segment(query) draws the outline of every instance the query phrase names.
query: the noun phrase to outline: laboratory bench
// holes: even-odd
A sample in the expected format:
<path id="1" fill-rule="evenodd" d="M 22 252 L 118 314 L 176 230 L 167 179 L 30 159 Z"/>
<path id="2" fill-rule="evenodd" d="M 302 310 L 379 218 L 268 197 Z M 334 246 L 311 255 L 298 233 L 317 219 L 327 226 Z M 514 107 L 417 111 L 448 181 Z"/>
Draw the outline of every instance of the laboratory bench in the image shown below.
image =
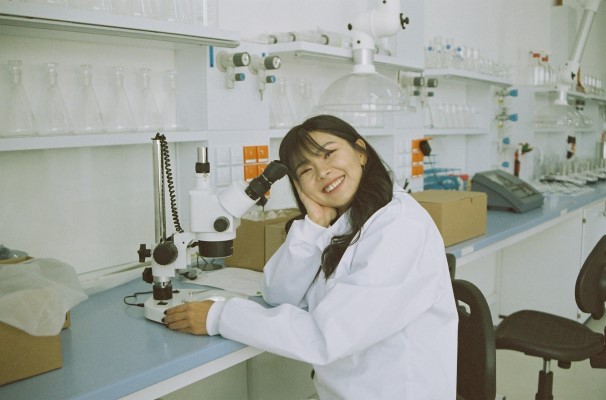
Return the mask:
<path id="1" fill-rule="evenodd" d="M 259 350 L 221 337 L 194 336 L 169 330 L 161 324 L 146 320 L 140 307 L 125 305 L 123 298 L 137 292 L 150 291 L 150 285 L 137 279 L 93 295 L 71 310 L 72 326 L 60 332 L 63 360 L 62 368 L 0 387 L 0 398 L 5 399 L 51 400 L 56 399 L 153 399 L 174 391 L 263 353 Z M 510 244 L 542 231 L 543 227 L 554 224 L 561 218 L 591 204 L 604 201 L 606 197 L 606 184 L 598 184 L 592 193 L 574 197 L 547 198 L 543 207 L 522 214 L 500 211 L 489 211 L 487 218 L 487 232 L 483 236 L 449 247 L 448 251 L 454 253 L 461 260 L 471 260 L 476 253 L 494 252 Z M 142 301 L 149 295 L 142 295 L 138 302 Z"/>

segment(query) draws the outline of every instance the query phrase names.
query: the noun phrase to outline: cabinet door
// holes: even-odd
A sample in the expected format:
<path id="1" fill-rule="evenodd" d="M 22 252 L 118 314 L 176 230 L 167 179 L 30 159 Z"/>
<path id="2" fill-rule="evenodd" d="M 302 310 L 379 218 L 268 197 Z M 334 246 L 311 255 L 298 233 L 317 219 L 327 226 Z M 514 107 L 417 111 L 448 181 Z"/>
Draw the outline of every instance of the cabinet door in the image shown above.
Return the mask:
<path id="1" fill-rule="evenodd" d="M 606 235 L 606 201 L 602 200 L 584 208 L 583 213 L 582 244 L 581 260 L 579 266 L 582 266 L 587 257 L 602 236 Z M 589 314 L 584 313 L 579 310 L 577 316 L 577 320 L 583 322 L 589 318 Z"/>
<path id="2" fill-rule="evenodd" d="M 523 309 L 531 309 L 559 315 L 573 320 L 577 320 L 577 310 L 574 292 L 574 287 L 579 269 L 579 261 L 581 253 L 582 220 L 580 210 L 564 217 L 557 224 L 502 250 L 502 259 L 500 297 L 500 314 L 504 316 Z"/>

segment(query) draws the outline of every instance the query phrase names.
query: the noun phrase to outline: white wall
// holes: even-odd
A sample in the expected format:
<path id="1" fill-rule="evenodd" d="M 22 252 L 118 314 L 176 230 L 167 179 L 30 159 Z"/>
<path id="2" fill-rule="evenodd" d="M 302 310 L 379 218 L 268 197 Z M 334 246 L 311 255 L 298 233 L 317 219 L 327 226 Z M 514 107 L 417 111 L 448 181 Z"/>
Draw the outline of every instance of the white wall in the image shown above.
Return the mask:
<path id="1" fill-rule="evenodd" d="M 3 174 L 0 192 L 0 242 L 10 247 L 24 250 L 37 257 L 55 257 L 70 263 L 83 272 L 134 261 L 139 243 L 151 243 L 153 239 L 153 213 L 151 187 L 151 152 L 148 145 L 130 146 L 0 152 L 0 170 Z M 548 49 L 551 45 L 550 0 L 424 0 L 403 0 L 403 4 L 422 10 L 422 28 L 412 52 L 420 52 L 433 36 L 451 37 L 457 42 L 479 48 L 486 57 L 513 65 L 516 74 L 530 48 Z M 90 62 L 94 67 L 96 89 L 102 108 L 108 101 L 108 69 L 114 65 L 125 65 L 127 90 L 132 94 L 136 89 L 136 69 L 149 66 L 153 73 L 152 86 L 160 104 L 164 101 L 163 72 L 177 65 L 175 49 L 160 45 L 152 47 L 51 39 L 15 36 L 5 30 L 0 35 L 0 66 L 10 59 L 22 59 L 24 63 L 24 84 L 34 106 L 38 101 L 43 80 L 43 63 L 54 60 L 60 64 L 60 80 L 67 102 L 73 103 L 78 65 Z M 220 28 L 242 31 L 242 37 L 251 37 L 260 33 L 319 27 L 344 32 L 346 23 L 368 7 L 372 0 L 308 1 L 262 1 L 220 0 Z M 432 145 L 441 156 L 440 162 L 472 173 L 487 167 L 492 149 L 489 137 L 477 138 L 458 136 L 445 139 L 435 138 Z M 350 71 L 346 64 L 324 64 L 314 61 L 294 62 L 290 60 L 275 74 L 295 80 L 298 76 L 313 80 L 315 98 L 332 80 Z M 605 42 L 606 6 L 602 5 L 585 52 L 583 67 L 586 72 L 606 78 Z M 371 142 L 381 149 L 387 159 L 393 160 L 395 143 L 409 140 L 422 125 L 422 116 L 418 115 L 402 121 L 405 133 L 372 136 Z M 210 98 L 216 110 L 231 108 L 231 99 L 241 94 L 256 98 L 255 82 L 250 77 L 232 92 L 221 89 L 222 82 L 216 83 L 212 70 L 208 77 L 218 89 L 218 95 Z M 268 89 L 266 99 L 232 115 L 220 135 L 215 135 L 214 143 L 230 142 L 230 124 L 237 118 L 245 126 L 250 109 L 266 111 L 272 95 Z M 276 206 L 292 204 L 287 187 L 279 186 L 274 192 Z M 6 92 L 7 76 L 4 70 L 0 76 L 0 93 Z M 180 165 L 175 174 L 187 177 L 191 165 Z M 270 153 L 275 157 L 279 140 L 271 139 Z M 469 146 L 479 148 L 485 158 L 476 158 Z M 410 43 L 411 34 L 405 30 L 397 35 Z M 256 111 L 249 121 L 260 121 Z M 212 129 L 221 129 L 221 118 Z M 578 5 L 573 0 L 571 6 L 578 10 Z M 188 203 L 180 199 L 181 208 Z M 522 114 L 524 109 L 512 110 Z"/>

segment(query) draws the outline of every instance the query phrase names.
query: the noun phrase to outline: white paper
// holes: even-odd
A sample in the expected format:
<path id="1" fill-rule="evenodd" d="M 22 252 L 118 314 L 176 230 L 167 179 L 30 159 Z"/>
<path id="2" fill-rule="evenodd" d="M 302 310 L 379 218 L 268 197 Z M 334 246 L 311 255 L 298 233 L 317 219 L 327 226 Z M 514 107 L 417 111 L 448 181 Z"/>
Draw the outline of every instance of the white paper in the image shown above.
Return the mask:
<path id="1" fill-rule="evenodd" d="M 248 296 L 261 296 L 260 283 L 263 276 L 261 272 L 240 268 L 227 267 L 215 271 L 211 271 L 200 273 L 195 280 L 186 282 L 206 286 L 218 288 L 235 293 Z"/>

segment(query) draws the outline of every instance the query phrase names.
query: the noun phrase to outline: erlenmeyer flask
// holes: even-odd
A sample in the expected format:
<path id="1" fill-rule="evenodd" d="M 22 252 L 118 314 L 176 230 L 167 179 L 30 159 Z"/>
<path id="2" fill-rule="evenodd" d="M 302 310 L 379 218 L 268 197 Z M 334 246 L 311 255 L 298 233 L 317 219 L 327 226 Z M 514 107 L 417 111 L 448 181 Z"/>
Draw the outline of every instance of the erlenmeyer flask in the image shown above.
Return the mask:
<path id="1" fill-rule="evenodd" d="M 280 78 L 277 87 L 274 88 L 272 102 L 270 110 L 270 126 L 273 128 L 291 127 L 294 123 L 293 113 L 287 92 L 287 82 L 286 78 Z"/>
<path id="2" fill-rule="evenodd" d="M 70 0 L 70 7 L 78 9 L 89 10 L 94 11 L 109 12 L 111 9 L 111 0 Z"/>
<path id="3" fill-rule="evenodd" d="M 47 68 L 47 85 L 40 101 L 39 112 L 39 117 L 40 135 L 55 135 L 66 134 L 72 132 L 72 125 L 70 117 L 66 107 L 62 93 L 58 84 L 58 78 L 57 63 L 50 62 L 46 64 Z"/>
<path id="4" fill-rule="evenodd" d="M 301 122 L 308 117 L 311 112 L 314 105 L 313 100 L 311 96 L 311 83 L 308 82 L 302 79 L 298 79 L 296 87 L 296 95 L 294 96 L 293 109 L 295 113 L 296 119 L 299 122 Z"/>
<path id="5" fill-rule="evenodd" d="M 162 0 L 160 3 L 160 18 L 171 22 L 188 23 L 192 23 L 192 14 L 189 1 L 185 0 Z"/>
<path id="6" fill-rule="evenodd" d="M 80 77 L 81 81 L 79 90 L 74 108 L 73 120 L 74 124 L 74 131 L 77 133 L 99 133 L 104 131 L 104 124 L 98 101 L 92 83 L 92 65 L 85 64 L 80 66 Z"/>
<path id="7" fill-rule="evenodd" d="M 153 19 L 158 17 L 158 13 L 156 9 L 156 3 L 151 0 L 134 0 L 133 2 L 132 9 L 133 15 L 138 17 L 149 18 Z"/>
<path id="8" fill-rule="evenodd" d="M 5 137 L 16 136 L 29 136 L 33 135 L 37 132 L 35 119 L 29 102 L 28 97 L 22 84 L 22 60 L 8 60 L 8 67 L 10 79 L 9 78 L 10 85 L 6 102 L 5 108 L 4 126 L 0 131 L 0 135 Z"/>
<path id="9" fill-rule="evenodd" d="M 119 132 L 136 131 L 136 127 L 131 106 L 123 84 L 124 75 L 123 75 L 123 67 L 112 67 L 112 75 L 113 85 L 106 114 L 105 125 L 108 132 Z"/>
<path id="10" fill-rule="evenodd" d="M 158 108 L 151 86 L 151 70 L 148 68 L 141 68 L 140 70 L 141 88 L 137 105 L 138 105 L 138 126 L 140 131 L 146 131 L 146 132 L 162 130 L 162 116 Z"/>
<path id="11" fill-rule="evenodd" d="M 163 121 L 163 129 L 167 131 L 188 130 L 177 122 L 176 88 L 177 78 L 177 72 L 174 70 L 169 70 L 166 74 L 166 90 L 164 102 L 162 107 Z"/>

